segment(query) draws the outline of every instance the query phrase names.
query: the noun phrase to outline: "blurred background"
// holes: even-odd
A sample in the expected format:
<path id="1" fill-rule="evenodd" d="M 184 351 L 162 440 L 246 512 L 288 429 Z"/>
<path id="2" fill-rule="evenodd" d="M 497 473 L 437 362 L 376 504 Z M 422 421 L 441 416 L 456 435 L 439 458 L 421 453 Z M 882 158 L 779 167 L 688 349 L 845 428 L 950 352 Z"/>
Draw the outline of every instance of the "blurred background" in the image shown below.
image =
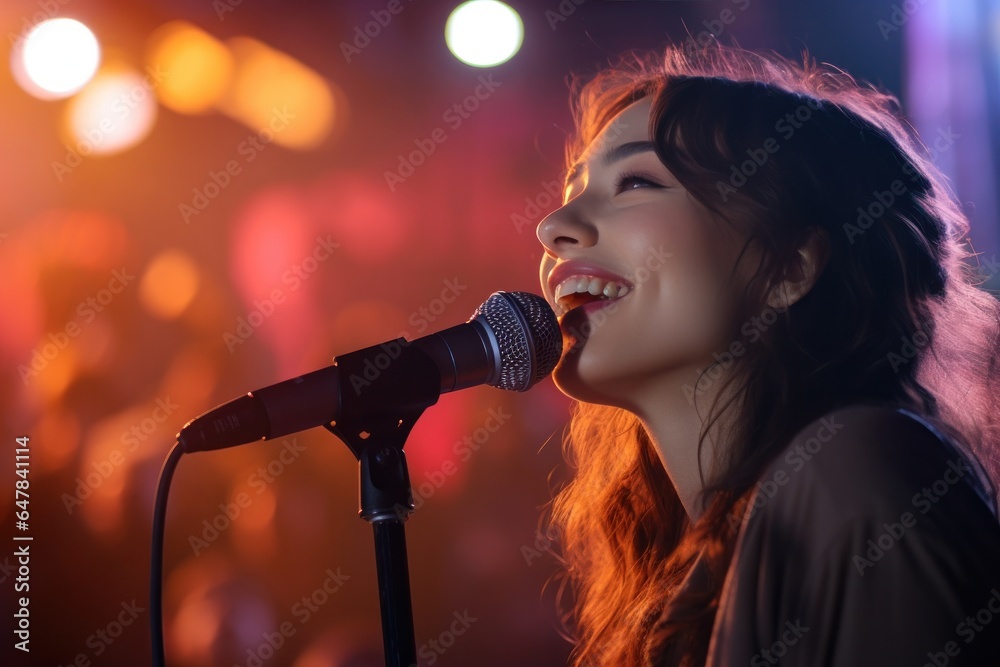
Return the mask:
<path id="1" fill-rule="evenodd" d="M 766 0 L 623 2 L 555 0 L 462 3 L 442 0 L 283 2 L 276 0 L 4 0 L 0 10 L 5 57 L 0 68 L 0 280 L 3 430 L 0 473 L 0 575 L 3 665 L 135 665 L 149 662 L 148 567 L 152 504 L 157 474 L 178 430 L 189 419 L 244 392 L 328 365 L 333 356 L 401 336 L 413 338 L 466 321 L 493 290 L 539 290 L 536 224 L 557 205 L 565 136 L 571 128 L 566 76 L 593 72 L 624 50 L 709 39 L 800 57 L 802 50 L 896 94 L 973 222 L 971 239 L 987 289 L 1000 287 L 997 172 L 1000 155 L 1000 0 Z M 279 440 L 182 458 L 170 496 L 165 554 L 165 616 L 168 664 L 364 667 L 383 664 L 372 531 L 357 515 L 357 463 L 345 445 L 324 430 L 315 429 Z M 419 421 L 406 446 L 417 509 L 406 525 L 416 634 L 422 665 L 560 665 L 571 647 L 559 636 L 550 537 L 538 531 L 541 509 L 565 474 L 559 445 L 570 402 L 547 380 L 524 395 L 483 387 L 445 395 Z M 15 439 L 30 436 L 30 520 L 21 528 L 15 515 Z M 30 654 L 13 649 L 15 598 L 30 596 Z M 14 536 L 31 536 L 29 592 L 19 592 Z"/>

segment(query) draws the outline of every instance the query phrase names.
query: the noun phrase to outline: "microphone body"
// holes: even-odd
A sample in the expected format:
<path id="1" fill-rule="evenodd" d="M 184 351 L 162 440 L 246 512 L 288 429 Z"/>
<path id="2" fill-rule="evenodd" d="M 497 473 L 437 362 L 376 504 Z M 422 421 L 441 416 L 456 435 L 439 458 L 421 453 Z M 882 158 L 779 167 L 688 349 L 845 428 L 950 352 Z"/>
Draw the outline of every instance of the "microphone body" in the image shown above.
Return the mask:
<path id="1" fill-rule="evenodd" d="M 400 410 L 426 407 L 435 403 L 440 394 L 483 384 L 522 392 L 550 373 L 561 355 L 562 340 L 554 313 L 541 296 L 520 292 L 497 292 L 484 302 L 469 321 L 409 342 L 402 337 L 336 357 L 332 365 L 252 392 L 221 405 L 189 421 L 178 434 L 178 441 L 186 453 L 223 448 L 277 437 L 344 419 L 359 419 L 377 414 L 390 415 Z"/>

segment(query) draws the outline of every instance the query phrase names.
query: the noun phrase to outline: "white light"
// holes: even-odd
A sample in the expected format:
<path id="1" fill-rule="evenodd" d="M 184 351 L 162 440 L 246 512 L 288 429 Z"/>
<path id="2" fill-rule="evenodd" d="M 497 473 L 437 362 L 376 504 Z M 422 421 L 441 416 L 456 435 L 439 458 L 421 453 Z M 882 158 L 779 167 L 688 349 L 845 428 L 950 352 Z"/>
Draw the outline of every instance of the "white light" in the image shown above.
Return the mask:
<path id="1" fill-rule="evenodd" d="M 44 99 L 50 99 L 69 96 L 84 86 L 94 76 L 100 61 L 100 47 L 94 34 L 84 24 L 72 19 L 58 18 L 40 22 L 25 38 L 18 63 L 18 51 L 14 52 L 14 73 L 18 81 L 27 92 Z"/>
<path id="2" fill-rule="evenodd" d="M 157 104 L 151 83 L 135 70 L 100 74 L 70 102 L 67 108 L 68 129 L 72 135 L 77 152 L 81 155 L 117 153 L 135 145 L 147 136 L 153 125 L 157 115 Z"/>
<path id="3" fill-rule="evenodd" d="M 478 67 L 491 67 L 507 61 L 519 50 L 523 40 L 523 24 L 517 12 L 509 6 L 496 0 L 471 0 L 458 6 L 451 14 L 446 22 L 445 31 L 446 43 L 454 56 L 467 64 Z"/>

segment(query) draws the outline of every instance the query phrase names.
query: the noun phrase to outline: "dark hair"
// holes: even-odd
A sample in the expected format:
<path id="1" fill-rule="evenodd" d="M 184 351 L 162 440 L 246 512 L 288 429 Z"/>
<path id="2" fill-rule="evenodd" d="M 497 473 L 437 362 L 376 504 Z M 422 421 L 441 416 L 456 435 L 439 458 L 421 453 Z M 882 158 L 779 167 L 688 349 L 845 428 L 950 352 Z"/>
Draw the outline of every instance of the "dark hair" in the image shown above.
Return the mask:
<path id="1" fill-rule="evenodd" d="M 901 114 L 896 98 L 804 56 L 802 66 L 776 55 L 712 45 L 696 53 L 669 46 L 665 53 L 629 54 L 585 83 L 574 78 L 572 108 L 577 131 L 567 145 L 567 165 L 572 165 L 617 114 L 639 99 L 651 98 L 650 133 L 661 161 L 696 200 L 748 238 L 740 260 L 758 257 L 731 326 L 734 341 L 745 337 L 744 323 L 765 315 L 772 322 L 722 374 L 719 361 L 702 370 L 690 397 L 698 410 L 699 385 L 720 380 L 719 400 L 707 411 L 699 442 L 731 403 L 740 417 L 727 438 L 721 472 L 703 490 L 705 513 L 691 524 L 638 417 L 616 407 L 575 402 L 563 448 L 576 476 L 553 498 L 547 535 L 559 535 L 563 572 L 559 597 L 577 665 L 703 664 L 721 589 L 747 499 L 763 469 L 805 424 L 835 408 L 860 401 L 910 409 L 924 416 L 981 461 L 994 481 L 1000 478 L 998 360 L 1000 356 L 1000 307 L 967 259 L 974 256 L 962 246 L 970 224 L 945 187 L 946 182 Z M 786 310 L 768 308 L 767 297 L 810 234 L 819 234 L 826 252 L 823 268 L 811 290 Z M 706 575 L 701 583 L 674 594 L 700 552 L 705 555 Z"/>

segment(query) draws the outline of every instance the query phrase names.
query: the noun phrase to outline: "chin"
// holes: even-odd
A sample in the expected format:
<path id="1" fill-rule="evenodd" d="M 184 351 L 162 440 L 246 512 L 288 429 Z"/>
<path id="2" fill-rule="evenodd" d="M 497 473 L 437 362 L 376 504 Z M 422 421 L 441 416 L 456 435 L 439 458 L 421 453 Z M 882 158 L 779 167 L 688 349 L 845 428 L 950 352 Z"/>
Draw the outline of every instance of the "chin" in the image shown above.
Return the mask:
<path id="1" fill-rule="evenodd" d="M 612 388 L 622 382 L 623 378 L 610 375 L 605 369 L 584 358 L 586 351 L 581 349 L 574 352 L 565 352 L 551 375 L 555 385 L 564 394 L 579 401 L 629 409 L 623 397 Z"/>

